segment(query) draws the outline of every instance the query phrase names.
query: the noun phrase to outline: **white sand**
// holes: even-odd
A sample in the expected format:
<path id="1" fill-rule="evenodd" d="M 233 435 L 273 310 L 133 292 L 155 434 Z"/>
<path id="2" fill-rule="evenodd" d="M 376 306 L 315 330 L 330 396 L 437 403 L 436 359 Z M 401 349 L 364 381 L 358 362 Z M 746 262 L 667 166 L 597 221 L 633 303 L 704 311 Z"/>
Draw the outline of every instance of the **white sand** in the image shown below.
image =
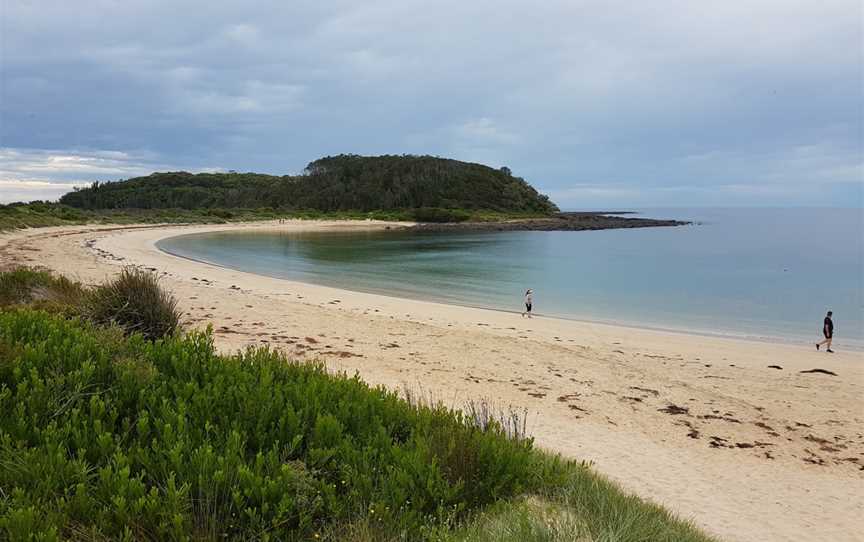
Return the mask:
<path id="1" fill-rule="evenodd" d="M 0 236 L 0 263 L 40 264 L 86 282 L 98 282 L 130 263 L 162 272 L 165 286 L 176 294 L 192 328 L 213 324 L 218 348 L 232 350 L 255 344 L 269 344 L 296 356 L 326 360 L 331 368 L 359 373 L 366 381 L 396 388 L 420 388 L 453 405 L 484 397 L 501 406 L 527 407 L 530 429 L 540 446 L 595 463 L 597 468 L 627 489 L 662 504 L 726 540 L 862 540 L 864 521 L 864 353 L 844 351 L 842 336 L 837 338 L 834 355 L 815 351 L 810 336 L 795 345 L 723 339 L 538 317 L 528 320 L 514 314 L 360 293 L 258 276 L 170 256 L 154 248 L 156 240 L 183 233 L 242 228 L 320 229 L 385 227 L 383 223 L 293 222 L 281 224 L 123 228 L 73 227 L 28 230 Z M 673 414 L 659 411 L 671 404 L 687 408 L 687 413 Z M 814 368 L 831 370 L 838 376 L 799 373 Z"/>

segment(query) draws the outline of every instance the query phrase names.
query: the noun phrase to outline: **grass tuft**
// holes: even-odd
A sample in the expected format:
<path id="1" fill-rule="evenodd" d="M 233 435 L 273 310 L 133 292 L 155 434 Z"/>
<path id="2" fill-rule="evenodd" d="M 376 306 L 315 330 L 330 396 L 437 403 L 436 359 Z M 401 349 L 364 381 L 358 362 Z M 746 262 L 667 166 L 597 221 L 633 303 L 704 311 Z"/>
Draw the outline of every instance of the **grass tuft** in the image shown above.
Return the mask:
<path id="1" fill-rule="evenodd" d="M 37 304 L 59 308 L 64 307 L 73 307 L 81 304 L 85 296 L 85 290 L 81 285 L 62 276 L 56 276 L 47 271 L 26 267 L 22 267 L 6 272 L 0 273 L 0 307 L 4 306 L 22 304 Z"/>
<path id="2" fill-rule="evenodd" d="M 464 410 L 469 420 L 483 431 L 492 425 L 498 426 L 509 439 L 520 440 L 528 438 L 527 427 L 527 408 L 518 409 L 511 406 L 505 409 L 494 405 L 487 400 L 475 400 L 471 399 L 465 405 Z"/>
<path id="3" fill-rule="evenodd" d="M 519 498 L 509 502 L 502 502 L 479 515 L 448 538 L 450 542 L 590 542 L 596 540 L 589 535 L 584 521 L 571 509 L 559 502 L 534 496 Z"/>
<path id="4" fill-rule="evenodd" d="M 115 324 L 124 329 L 126 333 L 139 333 L 149 339 L 157 339 L 172 335 L 177 331 L 180 325 L 181 313 L 177 307 L 177 299 L 160 287 L 158 276 L 154 273 L 126 266 L 117 277 L 102 285 L 96 287 L 88 294 L 84 309 L 84 313 L 87 318 L 98 324 L 108 325 Z"/>

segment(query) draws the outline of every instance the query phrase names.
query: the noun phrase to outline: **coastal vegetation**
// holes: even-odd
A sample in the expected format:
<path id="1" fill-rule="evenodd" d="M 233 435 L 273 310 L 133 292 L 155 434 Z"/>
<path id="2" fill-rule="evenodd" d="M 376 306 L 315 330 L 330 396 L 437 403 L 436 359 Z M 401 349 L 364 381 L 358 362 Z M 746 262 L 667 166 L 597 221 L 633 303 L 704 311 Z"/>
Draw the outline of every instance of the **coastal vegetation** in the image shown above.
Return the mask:
<path id="1" fill-rule="evenodd" d="M 142 224 L 251 222 L 281 219 L 377 220 L 412 222 L 424 225 L 425 229 L 445 229 L 453 225 L 472 230 L 582 230 L 683 225 L 683 222 L 612 216 L 607 213 L 561 213 L 551 201 L 507 168 L 494 169 L 484 165 L 428 156 L 376 156 L 338 155 L 311 162 L 300 176 L 278 176 L 238 172 L 213 173 L 164 172 L 122 181 L 93 184 L 66 194 L 57 202 L 37 202 L 0 205 L 0 231 L 18 228 L 86 224 Z"/>
<path id="2" fill-rule="evenodd" d="M 449 231 L 454 229 L 477 231 L 526 230 L 571 231 L 642 227 L 679 226 L 687 222 L 620 216 L 605 213 L 557 213 L 551 218 L 530 212 L 505 212 L 485 210 L 426 208 L 380 211 L 338 211 L 292 210 L 265 208 L 253 209 L 223 208 L 201 209 L 79 209 L 59 203 L 37 201 L 37 202 L 0 205 L 0 232 L 22 228 L 82 225 L 199 224 L 217 224 L 282 220 L 374 220 L 400 222 L 417 222 L 416 229 L 427 231 Z"/>
<path id="3" fill-rule="evenodd" d="M 0 308 L 21 305 L 27 305 L 71 317 L 76 316 L 104 326 L 116 326 L 127 333 L 138 333 L 148 339 L 157 339 L 173 335 L 179 328 L 182 314 L 177 307 L 177 300 L 161 288 L 155 274 L 132 267 L 126 267 L 116 276 L 102 284 L 88 288 L 79 283 L 43 270 L 20 267 L 0 274 Z"/>
<path id="4" fill-rule="evenodd" d="M 502 212 L 485 210 L 468 210 L 427 208 L 381 211 L 329 211 L 276 209 L 267 207 L 251 209 L 241 208 L 173 209 L 80 209 L 59 203 L 38 201 L 27 203 L 16 203 L 0 206 L 0 231 L 27 228 L 92 224 L 110 225 L 157 224 L 220 224 L 232 222 L 251 222 L 283 219 L 316 220 L 372 220 L 414 222 L 454 222 L 488 223 L 537 218 L 537 213 Z"/>
<path id="5" fill-rule="evenodd" d="M 88 319 L 98 324 L 119 326 L 126 333 L 138 333 L 148 339 L 156 339 L 172 335 L 179 329 L 181 314 L 177 307 L 177 300 L 161 288 L 155 274 L 131 267 L 126 267 L 114 278 L 89 290 L 85 296 L 82 314 Z"/>
<path id="6" fill-rule="evenodd" d="M 310 210 L 291 211 L 269 208 L 245 209 L 236 208 L 228 209 L 217 208 L 197 209 L 80 209 L 60 203 L 38 201 L 26 203 L 14 203 L 0 206 L 0 231 L 27 228 L 91 224 L 120 225 L 143 224 L 196 224 L 263 221 L 282 219 L 379 220 L 412 221 L 410 213 L 397 211 L 383 212 L 325 212 Z"/>
<path id="7" fill-rule="evenodd" d="M 322 158 L 310 163 L 300 176 L 276 176 L 251 173 L 207 173 L 167 172 L 111 183 L 94 183 L 88 188 L 80 189 L 61 197 L 61 203 L 81 209 L 157 209 L 270 208 L 286 210 L 349 211 L 384 211 L 429 208 L 526 213 L 542 216 L 554 213 L 558 208 L 545 196 L 540 194 L 522 178 L 513 175 L 508 168 L 495 169 L 479 164 L 429 156 L 391 155 L 369 157 L 354 155 L 339 155 Z"/>
<path id="8" fill-rule="evenodd" d="M 186 332 L 167 325 L 148 335 L 154 318 L 174 323 L 176 307 L 154 279 L 131 269 L 118 279 L 90 288 L 40 270 L 23 269 L 0 275 L 0 475 L 0 538 L 15 540 L 419 540 L 470 541 L 611 540 L 706 541 L 710 539 L 661 508 L 622 491 L 585 465 L 537 450 L 517 412 L 501 413 L 486 407 L 457 410 L 367 385 L 356 376 L 329 373 L 321 364 L 295 362 L 268 348 L 253 348 L 229 356 L 216 353 L 210 332 Z M 127 298 L 125 303 L 108 302 L 116 317 L 94 317 L 91 304 L 109 291 Z M 171 309 L 154 316 L 138 311 L 124 312 L 123 306 L 152 304 L 154 297 Z M 143 297 L 135 300 L 131 281 L 142 281 Z M 136 314 L 144 317 L 139 325 L 129 325 Z"/>

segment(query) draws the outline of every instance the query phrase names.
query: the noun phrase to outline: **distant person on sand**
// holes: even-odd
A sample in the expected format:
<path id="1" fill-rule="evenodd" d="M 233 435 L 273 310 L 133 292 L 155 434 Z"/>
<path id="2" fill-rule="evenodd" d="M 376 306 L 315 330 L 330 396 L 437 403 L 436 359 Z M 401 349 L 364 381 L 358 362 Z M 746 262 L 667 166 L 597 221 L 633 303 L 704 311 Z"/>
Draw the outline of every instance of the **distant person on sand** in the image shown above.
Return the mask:
<path id="1" fill-rule="evenodd" d="M 833 335 L 833 328 L 832 311 L 828 311 L 823 324 L 823 334 L 825 339 L 815 344 L 818 351 L 823 343 L 827 345 L 826 352 L 833 353 L 831 346 Z"/>
<path id="2" fill-rule="evenodd" d="M 528 318 L 532 318 L 531 314 L 533 302 L 533 292 L 530 288 L 526 292 L 524 301 L 525 305 L 525 310 L 522 314 L 522 317 L 528 316 Z"/>

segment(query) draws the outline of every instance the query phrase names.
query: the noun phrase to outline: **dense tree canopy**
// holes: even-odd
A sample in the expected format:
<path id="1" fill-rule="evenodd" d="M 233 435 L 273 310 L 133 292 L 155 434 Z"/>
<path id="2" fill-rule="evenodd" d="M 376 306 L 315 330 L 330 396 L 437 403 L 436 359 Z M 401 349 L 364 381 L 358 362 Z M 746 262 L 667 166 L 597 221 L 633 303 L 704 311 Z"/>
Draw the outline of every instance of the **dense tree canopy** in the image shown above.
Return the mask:
<path id="1" fill-rule="evenodd" d="M 558 209 L 546 196 L 540 194 L 522 178 L 513 176 L 508 168 L 494 169 L 484 165 L 428 156 L 377 156 L 341 155 L 319 159 L 309 164 L 303 174 L 298 176 L 276 176 L 248 173 L 207 173 L 167 172 L 111 183 L 95 183 L 88 188 L 77 190 L 64 196 L 61 203 L 85 209 L 236 208 L 255 208 L 266 207 L 331 211 L 358 210 L 362 211 L 421 208 L 440 208 L 548 214 Z"/>

